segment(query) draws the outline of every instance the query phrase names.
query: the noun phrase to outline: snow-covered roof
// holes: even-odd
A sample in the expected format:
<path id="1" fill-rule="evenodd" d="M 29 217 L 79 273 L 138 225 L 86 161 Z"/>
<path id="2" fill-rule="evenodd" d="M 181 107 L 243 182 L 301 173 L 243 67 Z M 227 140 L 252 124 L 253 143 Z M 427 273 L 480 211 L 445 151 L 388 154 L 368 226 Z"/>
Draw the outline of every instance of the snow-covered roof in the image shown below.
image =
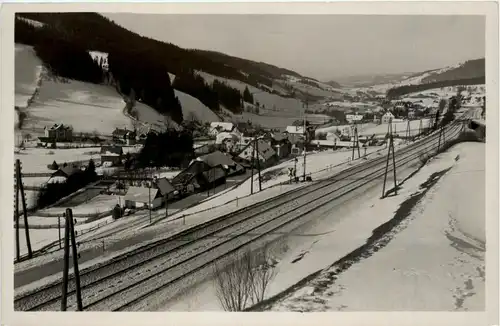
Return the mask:
<path id="1" fill-rule="evenodd" d="M 239 140 L 240 137 L 236 134 L 229 132 L 220 132 L 216 137 L 216 144 L 220 144 L 224 142 L 223 141 L 227 139 L 231 139 L 236 141 Z"/>
<path id="2" fill-rule="evenodd" d="M 123 151 L 121 146 L 102 146 L 101 149 L 100 153 L 101 155 L 110 156 L 119 156 L 123 154 Z"/>
<path id="3" fill-rule="evenodd" d="M 287 126 L 286 128 L 286 132 L 288 132 L 290 134 L 304 134 L 304 127 L 302 126 Z"/>
<path id="4" fill-rule="evenodd" d="M 204 162 L 211 167 L 214 167 L 220 165 L 233 166 L 237 165 L 237 163 L 233 161 L 230 157 L 219 151 L 217 151 L 198 157 L 197 160 Z"/>
<path id="5" fill-rule="evenodd" d="M 138 187 L 132 186 L 130 187 L 129 187 L 124 199 L 125 200 L 142 203 L 149 203 L 149 199 L 153 200 L 156 196 L 159 190 L 159 189 L 154 188 Z"/>
<path id="6" fill-rule="evenodd" d="M 224 131 L 232 131 L 234 127 L 234 124 L 229 122 L 212 122 L 210 125 L 211 130 L 217 129 L 220 127 L 221 130 Z"/>
<path id="7" fill-rule="evenodd" d="M 175 189 L 172 185 L 167 179 L 163 177 L 157 180 L 157 186 L 161 193 L 161 194 L 165 195 L 175 191 Z"/>

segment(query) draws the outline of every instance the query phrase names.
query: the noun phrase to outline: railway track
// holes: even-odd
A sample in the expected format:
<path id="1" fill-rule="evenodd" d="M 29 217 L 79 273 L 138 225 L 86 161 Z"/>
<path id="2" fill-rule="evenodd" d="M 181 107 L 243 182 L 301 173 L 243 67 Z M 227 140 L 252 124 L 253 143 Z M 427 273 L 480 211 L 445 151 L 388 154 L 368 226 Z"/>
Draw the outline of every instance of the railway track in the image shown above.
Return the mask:
<path id="1" fill-rule="evenodd" d="M 215 261 L 224 257 L 270 233 L 299 220 L 310 212 L 319 209 L 330 201 L 343 196 L 368 183 L 378 179 L 384 174 L 386 156 L 382 156 L 338 173 L 332 178 L 303 187 L 247 208 L 200 225 L 152 245 L 142 248 L 134 253 L 82 272 L 81 277 L 84 310 L 100 311 L 105 310 L 127 310 L 135 306 L 145 298 L 166 287 L 171 286 L 182 279 L 207 267 Z M 14 304 L 16 310 L 35 311 L 54 311 L 59 309 L 61 283 L 57 282 L 41 289 L 16 298 Z M 438 133 L 397 151 L 397 167 L 417 161 L 422 153 L 430 153 L 436 149 L 438 141 Z M 68 296 L 68 309 L 74 309 L 76 305 L 74 285 L 71 281 Z M 450 139 L 459 134 L 460 128 L 456 123 L 446 129 L 446 139 Z M 168 276 L 158 286 L 157 278 Z M 128 297 L 133 298 L 128 301 L 122 299 Z"/>

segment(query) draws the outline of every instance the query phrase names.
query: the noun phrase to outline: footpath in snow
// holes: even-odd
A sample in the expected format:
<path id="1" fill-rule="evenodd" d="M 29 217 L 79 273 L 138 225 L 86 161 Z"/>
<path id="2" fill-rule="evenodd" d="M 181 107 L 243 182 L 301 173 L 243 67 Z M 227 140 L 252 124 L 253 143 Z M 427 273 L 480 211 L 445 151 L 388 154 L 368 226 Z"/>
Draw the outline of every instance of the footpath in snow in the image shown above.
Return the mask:
<path id="1" fill-rule="evenodd" d="M 263 309 L 278 311 L 386 311 L 390 310 L 435 311 L 476 311 L 485 309 L 485 192 L 485 143 L 461 143 L 431 161 L 406 183 L 398 196 L 363 203 L 344 224 L 336 227 L 336 232 L 316 240 L 303 248 L 307 255 L 294 264 L 305 266 L 321 261 L 334 262 L 361 245 L 368 243 L 362 250 L 312 276 L 302 284 L 291 290 L 289 294 Z M 393 217 L 403 219 L 388 234 L 373 242 L 367 241 L 375 226 L 391 219 Z M 301 269 L 288 260 L 282 260 L 278 266 L 279 274 L 269 293 L 271 295 L 287 275 L 292 276 Z M 419 195 L 423 195 L 414 207 L 408 209 Z"/>

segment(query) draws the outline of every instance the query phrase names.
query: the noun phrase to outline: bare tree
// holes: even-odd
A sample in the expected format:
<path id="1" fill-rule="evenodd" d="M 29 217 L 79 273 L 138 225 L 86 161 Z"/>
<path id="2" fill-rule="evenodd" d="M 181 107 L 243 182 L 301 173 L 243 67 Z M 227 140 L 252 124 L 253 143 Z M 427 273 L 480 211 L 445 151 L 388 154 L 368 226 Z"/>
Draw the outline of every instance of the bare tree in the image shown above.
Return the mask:
<path id="1" fill-rule="evenodd" d="M 263 300 L 267 289 L 270 283 L 275 276 L 274 260 L 270 258 L 268 249 L 266 248 L 252 252 L 248 251 L 237 257 L 235 261 L 223 268 L 219 266 L 215 266 L 214 271 L 217 296 L 224 310 L 229 311 L 242 311 L 250 305 L 253 305 Z"/>

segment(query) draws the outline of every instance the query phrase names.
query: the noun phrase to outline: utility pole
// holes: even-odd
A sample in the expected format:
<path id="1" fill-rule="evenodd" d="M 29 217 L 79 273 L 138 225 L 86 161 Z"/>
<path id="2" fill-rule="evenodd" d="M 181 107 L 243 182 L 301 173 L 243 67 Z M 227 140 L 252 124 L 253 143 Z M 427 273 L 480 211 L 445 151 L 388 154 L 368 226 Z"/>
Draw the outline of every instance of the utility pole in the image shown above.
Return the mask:
<path id="1" fill-rule="evenodd" d="M 354 160 L 355 150 L 356 147 L 358 151 L 358 158 L 360 158 L 359 140 L 356 123 L 354 123 L 353 134 L 353 141 L 352 152 L 352 156 L 351 160 Z"/>
<path id="2" fill-rule="evenodd" d="M 25 198 L 24 187 L 22 181 L 21 164 L 19 159 L 16 159 L 16 185 L 17 183 L 16 192 L 16 203 L 15 207 L 16 211 L 16 257 L 18 262 L 20 259 L 20 255 L 19 232 L 19 196 L 21 197 L 21 201 L 22 205 L 24 220 L 24 224 L 26 241 L 28 253 L 28 258 L 32 258 L 32 251 L 29 232 L 29 227 L 28 220 L 26 203 Z"/>
<path id="3" fill-rule="evenodd" d="M 259 185 L 259 191 L 262 191 L 261 180 L 261 171 L 259 155 L 258 144 L 259 141 L 258 136 L 255 141 L 255 145 L 257 156 L 257 167 L 258 171 Z"/>
<path id="4" fill-rule="evenodd" d="M 83 309 L 81 292 L 80 279 L 79 269 L 78 264 L 79 255 L 77 252 L 76 233 L 74 227 L 74 222 L 72 212 L 72 210 L 68 208 L 66 211 L 65 217 L 66 221 L 65 226 L 64 251 L 64 261 L 62 297 L 61 300 L 61 311 L 67 311 L 67 299 L 69 276 L 69 262 L 70 240 L 71 237 L 71 244 L 73 259 L 74 276 L 75 282 L 77 305 L 77 311 L 82 311 Z"/>
<path id="5" fill-rule="evenodd" d="M 439 131 L 438 145 L 437 152 L 438 153 L 439 153 L 441 145 L 441 141 L 443 132 L 443 128 L 442 125 Z"/>
<path id="6" fill-rule="evenodd" d="M 387 126 L 387 130 L 386 137 L 388 136 L 391 129 L 391 119 L 390 119 Z M 385 148 L 387 148 L 388 147 L 389 139 L 387 139 L 385 145 L 386 145 Z"/>
<path id="7" fill-rule="evenodd" d="M 58 216 L 58 237 L 59 249 L 63 248 L 62 247 L 61 242 L 61 222 L 60 218 L 62 217 Z"/>
<path id="8" fill-rule="evenodd" d="M 250 186 L 251 184 L 251 193 L 253 196 L 253 185 L 254 179 L 253 181 L 254 171 L 254 166 L 255 148 L 255 142 L 252 147 L 251 167 L 251 181 Z"/>
<path id="9" fill-rule="evenodd" d="M 303 119 L 304 119 L 303 123 L 304 135 L 304 141 L 303 166 L 303 180 L 305 183 L 306 179 L 306 154 L 307 138 L 306 119 L 306 112 L 308 108 L 308 96 L 306 93 L 306 100 L 304 114 Z"/>
<path id="10" fill-rule="evenodd" d="M 419 128 L 419 137 L 423 136 L 422 135 L 422 119 L 420 119 Z"/>
<path id="11" fill-rule="evenodd" d="M 19 195 L 18 197 L 19 191 L 19 183 L 17 171 L 17 166 L 18 164 L 16 160 L 15 169 L 15 175 L 16 179 L 15 192 L 16 190 L 15 197 L 15 219 L 16 225 L 15 223 L 16 232 L 15 236 L 16 240 L 16 261 L 19 262 L 20 260 L 20 249 L 19 228 Z"/>
<path id="12" fill-rule="evenodd" d="M 149 192 L 149 199 L 148 204 L 149 216 L 150 224 L 152 223 L 151 208 L 151 185 L 150 183 L 148 188 Z"/>
<path id="13" fill-rule="evenodd" d="M 165 206 L 166 212 L 165 217 L 168 217 L 168 192 L 165 196 Z"/>
<path id="14" fill-rule="evenodd" d="M 408 118 L 407 123 L 407 127 L 405 136 L 406 136 L 408 142 L 409 140 L 411 135 L 410 128 L 410 121 Z"/>
<path id="15" fill-rule="evenodd" d="M 388 170 L 391 151 L 392 150 L 393 163 L 394 183 L 394 189 L 396 196 L 397 194 L 397 187 L 396 172 L 395 155 L 392 130 L 392 124 L 391 126 L 389 134 L 388 156 L 387 154 L 386 166 L 383 185 L 382 198 L 385 198 L 385 191 L 387 176 Z"/>

